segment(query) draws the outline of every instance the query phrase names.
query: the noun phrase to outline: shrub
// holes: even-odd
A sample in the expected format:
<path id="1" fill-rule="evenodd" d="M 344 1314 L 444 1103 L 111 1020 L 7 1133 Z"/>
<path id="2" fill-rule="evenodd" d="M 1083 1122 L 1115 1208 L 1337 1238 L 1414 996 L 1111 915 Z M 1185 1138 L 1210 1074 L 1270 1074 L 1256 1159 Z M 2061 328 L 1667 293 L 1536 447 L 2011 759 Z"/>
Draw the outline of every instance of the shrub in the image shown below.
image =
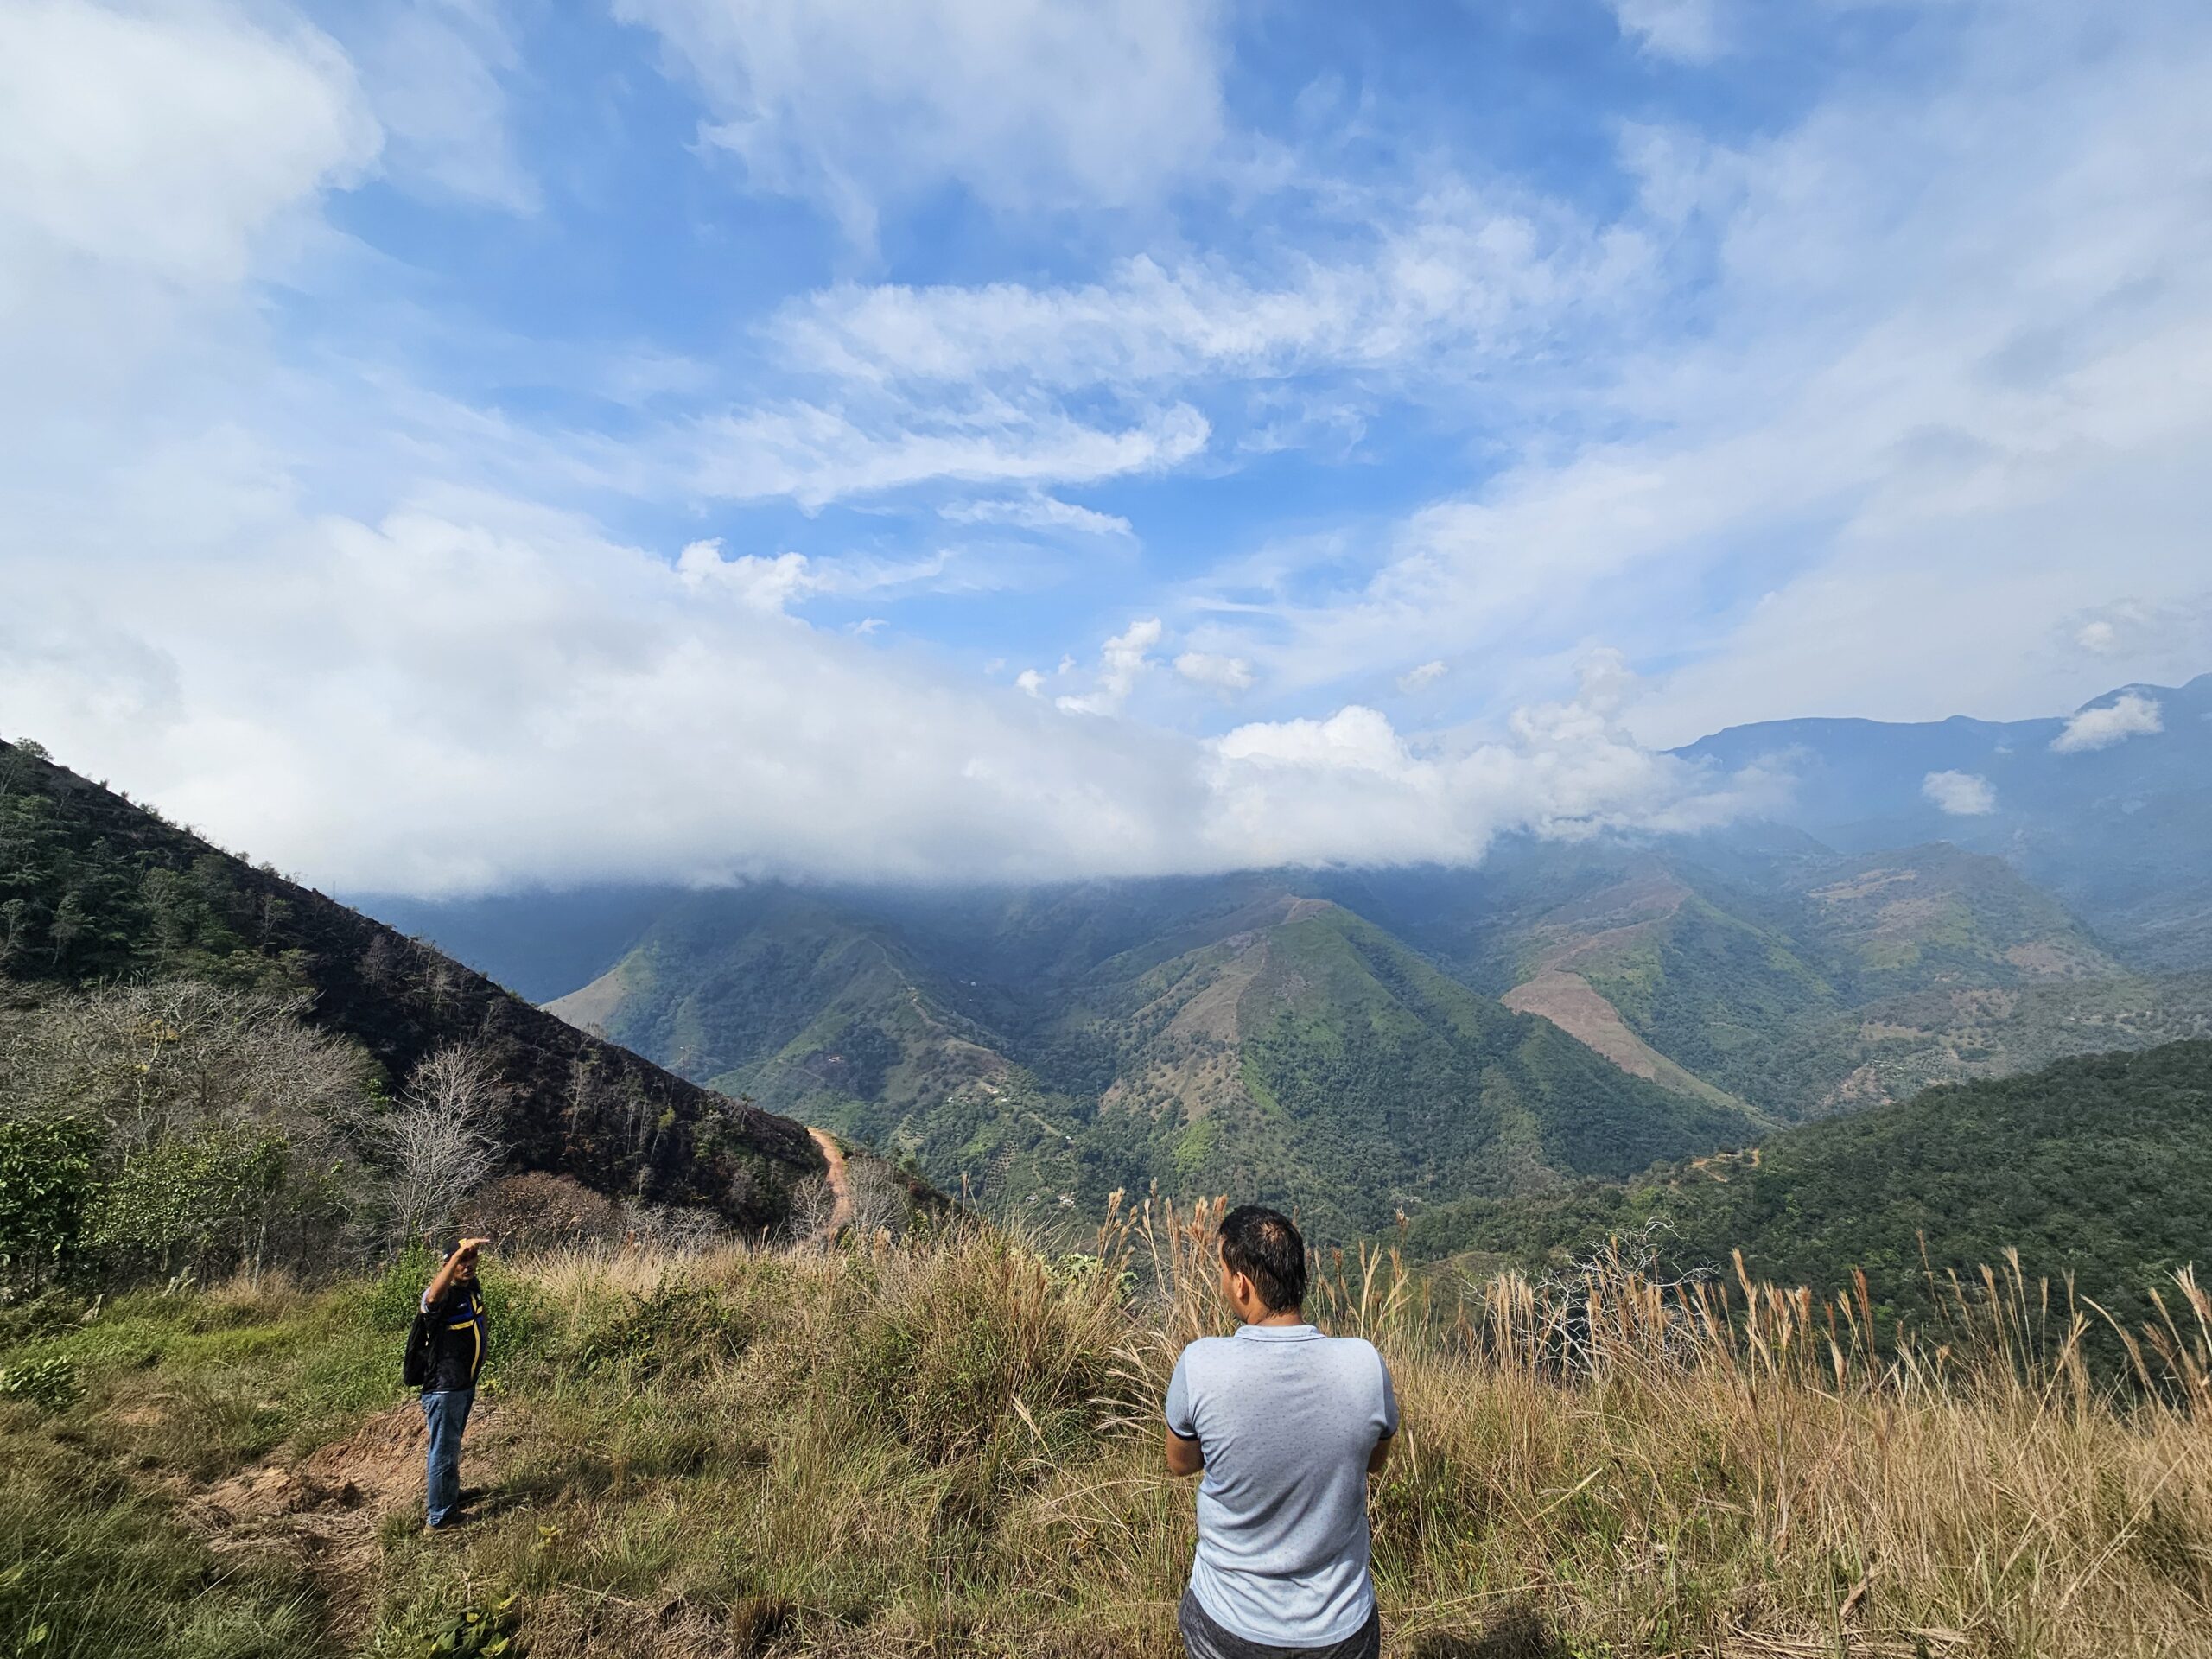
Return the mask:
<path id="1" fill-rule="evenodd" d="M 494 1239 L 502 1250 L 518 1252 L 620 1240 L 626 1228 L 621 1206 L 568 1177 L 542 1172 L 529 1172 L 495 1180 L 470 1198 L 461 1211 L 461 1231 Z"/>
<path id="2" fill-rule="evenodd" d="M 694 1284 L 679 1273 L 664 1279 L 606 1326 L 585 1340 L 580 1357 L 585 1364 L 626 1363 L 635 1367 L 640 1377 L 696 1376 L 712 1370 L 741 1354 L 752 1340 L 757 1327 L 750 1311 L 725 1292 Z"/>
<path id="3" fill-rule="evenodd" d="M 1002 1235 L 960 1232 L 889 1257 L 880 1266 L 883 1281 L 855 1322 L 852 1396 L 927 1460 L 943 1465 L 969 1452 L 1018 1419 L 1024 1436 L 1048 1436 L 1107 1387 L 1116 1344 L 1123 1335 L 1118 1274 L 1057 1274 L 1046 1259 Z"/>
<path id="4" fill-rule="evenodd" d="M 28 1400 L 54 1413 L 66 1409 L 80 1397 L 82 1390 L 73 1360 L 58 1355 L 0 1370 L 0 1399 Z"/>
<path id="5" fill-rule="evenodd" d="M 92 1160 L 103 1137 L 96 1126 L 72 1117 L 0 1121 L 0 1281 L 35 1281 L 78 1248 L 92 1189 Z"/>

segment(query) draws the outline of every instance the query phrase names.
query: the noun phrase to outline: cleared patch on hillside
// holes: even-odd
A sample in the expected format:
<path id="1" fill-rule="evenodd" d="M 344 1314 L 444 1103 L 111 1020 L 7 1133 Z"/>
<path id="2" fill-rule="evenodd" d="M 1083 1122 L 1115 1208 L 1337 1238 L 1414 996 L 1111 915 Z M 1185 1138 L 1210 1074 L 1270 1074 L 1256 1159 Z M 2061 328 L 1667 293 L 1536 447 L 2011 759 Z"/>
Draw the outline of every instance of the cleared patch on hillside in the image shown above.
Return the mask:
<path id="1" fill-rule="evenodd" d="M 1517 986 L 1501 1000 L 1509 1009 L 1545 1018 L 1624 1071 L 1673 1090 L 1719 1104 L 1738 1106 L 1742 1103 L 1652 1048 L 1630 1028 L 1612 1005 L 1579 976 L 1554 969 Z"/>

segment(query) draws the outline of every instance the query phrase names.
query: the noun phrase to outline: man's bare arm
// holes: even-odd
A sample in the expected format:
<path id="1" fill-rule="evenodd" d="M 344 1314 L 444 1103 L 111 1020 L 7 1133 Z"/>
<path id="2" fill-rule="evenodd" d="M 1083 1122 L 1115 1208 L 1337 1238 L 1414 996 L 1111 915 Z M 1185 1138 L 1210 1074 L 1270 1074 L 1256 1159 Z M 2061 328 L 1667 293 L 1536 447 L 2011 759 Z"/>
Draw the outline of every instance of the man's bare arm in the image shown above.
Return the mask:
<path id="1" fill-rule="evenodd" d="M 1394 1433 L 1379 1440 L 1376 1444 L 1368 1461 L 1367 1471 L 1371 1476 L 1383 1471 L 1396 1437 Z"/>
<path id="2" fill-rule="evenodd" d="M 1171 1474 L 1179 1477 L 1198 1474 L 1204 1469 L 1204 1456 L 1201 1442 L 1197 1439 L 1179 1435 L 1171 1429 L 1166 1433 L 1165 1451 L 1166 1465 Z"/>
<path id="3" fill-rule="evenodd" d="M 483 1238 L 468 1238 L 461 1241 L 458 1248 L 441 1266 L 424 1294 L 423 1301 L 427 1306 L 435 1306 L 449 1289 L 461 1267 L 465 1263 L 473 1262 L 480 1247 L 492 1241 Z"/>

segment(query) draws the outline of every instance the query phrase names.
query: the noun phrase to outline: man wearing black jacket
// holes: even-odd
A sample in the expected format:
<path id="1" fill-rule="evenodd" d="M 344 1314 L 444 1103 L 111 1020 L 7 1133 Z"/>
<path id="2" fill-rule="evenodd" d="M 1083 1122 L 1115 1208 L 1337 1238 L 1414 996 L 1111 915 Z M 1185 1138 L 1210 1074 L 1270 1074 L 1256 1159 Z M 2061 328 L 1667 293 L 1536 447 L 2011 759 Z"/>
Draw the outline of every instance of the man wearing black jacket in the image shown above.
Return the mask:
<path id="1" fill-rule="evenodd" d="M 431 1327 L 431 1369 L 421 1397 L 429 1436 L 426 1465 L 426 1527 L 435 1531 L 454 1522 L 459 1503 L 461 1444 L 487 1350 L 486 1308 L 476 1272 L 477 1253 L 488 1239 L 462 1237 L 445 1260 L 423 1295 L 421 1307 Z"/>

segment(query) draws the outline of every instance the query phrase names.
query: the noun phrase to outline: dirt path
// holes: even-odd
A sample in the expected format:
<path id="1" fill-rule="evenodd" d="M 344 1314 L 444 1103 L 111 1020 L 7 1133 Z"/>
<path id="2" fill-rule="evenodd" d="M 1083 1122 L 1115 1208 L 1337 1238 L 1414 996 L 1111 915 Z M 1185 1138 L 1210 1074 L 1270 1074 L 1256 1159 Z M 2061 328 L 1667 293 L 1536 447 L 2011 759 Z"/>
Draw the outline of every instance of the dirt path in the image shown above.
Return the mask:
<path id="1" fill-rule="evenodd" d="M 825 1229 L 826 1236 L 834 1239 L 853 1219 L 853 1207 L 844 1154 L 829 1134 L 818 1128 L 810 1128 L 808 1132 L 823 1153 L 828 1164 L 828 1178 L 833 1195 L 832 1212 Z"/>
<path id="2" fill-rule="evenodd" d="M 404 1516 L 410 1532 L 422 1523 L 423 1427 L 419 1405 L 410 1399 L 367 1420 L 350 1436 L 299 1457 L 272 1457 L 207 1487 L 177 1491 L 181 1513 L 221 1555 L 288 1555 L 318 1582 L 328 1600 L 334 1630 L 354 1632 L 372 1619 L 381 1560 L 379 1526 L 395 1512 Z M 462 1465 L 464 1492 L 482 1494 L 517 1442 L 518 1426 L 503 1404 L 480 1396 L 469 1424 Z M 497 1501 L 479 1497 L 467 1510 L 471 1519 L 493 1512 Z"/>

